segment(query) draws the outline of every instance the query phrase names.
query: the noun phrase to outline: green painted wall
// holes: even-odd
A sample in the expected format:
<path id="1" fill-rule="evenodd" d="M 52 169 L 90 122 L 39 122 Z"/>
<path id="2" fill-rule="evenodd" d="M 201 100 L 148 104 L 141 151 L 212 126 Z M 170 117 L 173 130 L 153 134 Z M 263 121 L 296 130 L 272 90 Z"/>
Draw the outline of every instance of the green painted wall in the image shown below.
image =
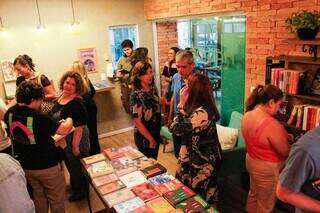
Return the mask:
<path id="1" fill-rule="evenodd" d="M 221 35 L 222 55 L 222 59 L 221 84 L 222 97 L 221 100 L 221 122 L 223 125 L 227 125 L 229 121 L 230 117 L 232 111 L 237 111 L 243 113 L 244 107 L 245 83 L 245 32 L 228 33 L 222 32 Z"/>

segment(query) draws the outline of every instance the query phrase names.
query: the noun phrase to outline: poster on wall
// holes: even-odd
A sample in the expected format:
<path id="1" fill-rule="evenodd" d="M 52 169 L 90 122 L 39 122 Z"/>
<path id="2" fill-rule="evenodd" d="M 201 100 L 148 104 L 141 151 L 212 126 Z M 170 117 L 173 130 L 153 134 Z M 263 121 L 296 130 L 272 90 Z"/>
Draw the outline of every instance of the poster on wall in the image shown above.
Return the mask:
<path id="1" fill-rule="evenodd" d="M 83 63 L 87 72 L 88 73 L 97 72 L 96 67 L 96 53 L 95 48 L 85 48 L 83 49 L 78 49 L 78 57 L 80 62 Z"/>
<path id="2" fill-rule="evenodd" d="M 15 72 L 13 64 L 13 59 L 8 59 L 4 60 L 0 60 L 0 67 L 2 71 L 3 77 L 5 82 L 15 81 L 17 78 L 18 74 Z"/>

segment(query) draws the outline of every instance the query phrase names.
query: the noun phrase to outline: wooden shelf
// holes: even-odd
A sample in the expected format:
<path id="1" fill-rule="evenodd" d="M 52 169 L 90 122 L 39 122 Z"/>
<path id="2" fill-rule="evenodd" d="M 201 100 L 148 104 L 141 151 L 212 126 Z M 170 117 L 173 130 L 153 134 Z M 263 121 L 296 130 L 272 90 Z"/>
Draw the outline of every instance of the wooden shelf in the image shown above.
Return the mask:
<path id="1" fill-rule="evenodd" d="M 294 94 L 286 93 L 286 96 L 298 98 L 307 100 L 316 101 L 320 102 L 320 95 L 316 95 L 312 94 L 313 95 L 302 95 Z"/>
<path id="2" fill-rule="evenodd" d="M 289 39 L 288 39 L 282 41 L 285 43 L 290 44 L 297 44 L 302 45 L 302 50 L 303 52 L 307 52 L 311 55 L 313 56 L 313 60 L 317 60 L 317 57 L 318 47 L 320 44 L 320 39 L 308 40 Z"/>
<path id="3" fill-rule="evenodd" d="M 320 59 L 318 59 L 314 60 L 314 59 L 310 57 L 300 56 L 295 56 L 279 55 L 281 56 L 273 57 L 272 58 L 275 62 L 280 61 L 285 61 L 289 63 L 294 63 L 307 64 L 320 65 Z"/>
<path id="4" fill-rule="evenodd" d="M 293 44 L 297 44 L 304 45 L 302 44 L 313 45 L 320 45 L 320 39 L 307 40 L 291 39 L 287 39 L 283 40 L 284 43 Z"/>

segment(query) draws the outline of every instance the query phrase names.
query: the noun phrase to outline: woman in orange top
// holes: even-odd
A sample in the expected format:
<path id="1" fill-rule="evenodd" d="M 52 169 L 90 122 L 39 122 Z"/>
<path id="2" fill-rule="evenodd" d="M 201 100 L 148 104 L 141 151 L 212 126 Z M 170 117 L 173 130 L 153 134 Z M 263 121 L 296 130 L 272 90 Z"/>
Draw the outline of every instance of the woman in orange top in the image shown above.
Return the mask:
<path id="1" fill-rule="evenodd" d="M 247 200 L 246 209 L 249 213 L 258 212 L 272 212 L 276 201 L 276 186 L 279 176 L 280 170 L 282 169 L 284 161 L 288 155 L 289 151 L 288 136 L 286 131 L 282 125 L 273 116 L 277 113 L 284 98 L 282 92 L 278 87 L 271 85 L 265 85 L 267 86 L 258 85 L 253 91 L 246 103 L 246 112 L 243 118 L 241 130 L 247 147 L 246 166 L 250 176 L 250 189 Z"/>

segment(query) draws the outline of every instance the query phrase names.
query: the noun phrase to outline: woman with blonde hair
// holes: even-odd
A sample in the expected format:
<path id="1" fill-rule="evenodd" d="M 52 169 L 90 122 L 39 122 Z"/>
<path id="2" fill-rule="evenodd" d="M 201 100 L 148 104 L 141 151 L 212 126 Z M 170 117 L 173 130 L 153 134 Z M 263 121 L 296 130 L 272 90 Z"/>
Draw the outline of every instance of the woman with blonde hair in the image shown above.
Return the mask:
<path id="1" fill-rule="evenodd" d="M 88 116 L 81 96 L 87 93 L 87 88 L 83 78 L 78 72 L 72 71 L 67 71 L 60 80 L 59 86 L 62 91 L 61 95 L 56 101 L 51 113 L 52 117 L 58 121 L 65 118 L 70 117 L 73 119 L 73 126 L 76 128 L 73 132 L 66 136 L 66 140 L 67 146 L 63 149 L 64 160 L 70 175 L 71 192 L 71 196 L 69 196 L 69 201 L 71 202 L 83 199 L 88 196 L 88 183 L 82 171 L 80 159 L 89 155 L 90 144 L 89 139 L 89 131 L 87 127 L 87 122 Z"/>
<path id="2" fill-rule="evenodd" d="M 147 157 L 157 159 L 160 141 L 161 141 L 160 134 L 161 123 L 160 100 L 155 87 L 153 83 L 153 73 L 152 69 L 151 64 L 145 61 L 141 61 L 136 63 L 134 67 L 132 72 L 131 81 L 133 88 L 130 98 L 130 107 L 134 125 L 135 127 L 134 133 L 134 137 L 135 143 L 139 150 Z"/>
<path id="3" fill-rule="evenodd" d="M 247 200 L 246 209 L 249 213 L 260 212 L 272 212 L 276 201 L 276 187 L 280 172 L 288 155 L 289 151 L 288 134 L 282 125 L 273 117 L 279 109 L 284 99 L 282 91 L 277 87 L 273 85 L 265 85 L 267 86 L 258 85 L 253 91 L 247 100 L 245 113 L 242 121 L 241 130 L 247 147 L 246 166 L 250 176 L 250 189 Z"/>
<path id="4" fill-rule="evenodd" d="M 87 89 L 87 93 L 83 95 L 82 95 L 84 102 L 88 115 L 88 121 L 87 125 L 89 129 L 90 135 L 89 134 L 90 140 L 90 155 L 92 155 L 100 153 L 101 151 L 99 144 L 98 134 L 97 129 L 97 106 L 93 98 L 96 92 L 95 89 L 90 80 L 84 66 L 81 62 L 77 61 L 73 63 L 71 70 L 77 72 L 84 78 L 86 85 Z"/>

